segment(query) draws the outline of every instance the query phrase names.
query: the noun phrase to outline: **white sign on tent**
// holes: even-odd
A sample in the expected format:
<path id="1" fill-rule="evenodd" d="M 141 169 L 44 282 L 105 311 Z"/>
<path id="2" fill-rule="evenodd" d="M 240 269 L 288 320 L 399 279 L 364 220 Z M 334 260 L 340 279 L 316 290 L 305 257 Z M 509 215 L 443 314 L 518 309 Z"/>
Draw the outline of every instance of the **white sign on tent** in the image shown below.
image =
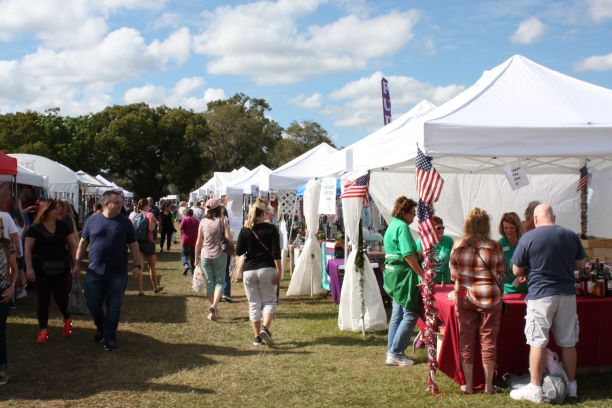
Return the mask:
<path id="1" fill-rule="evenodd" d="M 336 191 L 337 179 L 332 177 L 326 177 L 321 180 L 321 190 L 319 200 L 319 214 L 335 215 L 336 211 Z"/>
<path id="2" fill-rule="evenodd" d="M 521 162 L 513 162 L 515 163 L 510 163 L 502 167 L 509 184 L 513 191 L 525 186 L 529 185 L 529 181 L 527 175 L 527 173 Z"/>

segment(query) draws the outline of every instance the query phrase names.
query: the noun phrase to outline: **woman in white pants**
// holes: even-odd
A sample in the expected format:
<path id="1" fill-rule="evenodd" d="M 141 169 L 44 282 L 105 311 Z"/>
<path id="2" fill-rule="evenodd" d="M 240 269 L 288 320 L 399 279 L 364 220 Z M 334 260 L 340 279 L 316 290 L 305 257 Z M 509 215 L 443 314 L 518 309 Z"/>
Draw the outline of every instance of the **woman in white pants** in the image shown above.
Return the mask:
<path id="1" fill-rule="evenodd" d="M 276 287 L 279 283 L 281 278 L 281 258 L 278 229 L 273 225 L 264 221 L 267 209 L 265 202 L 259 198 L 250 207 L 248 217 L 238 236 L 236 249 L 237 255 L 246 254 L 244 267 L 243 280 L 249 305 L 249 316 L 255 337 L 253 341 L 254 346 L 264 343 L 269 346 L 273 345 L 272 335 L 270 330 L 276 307 Z"/>

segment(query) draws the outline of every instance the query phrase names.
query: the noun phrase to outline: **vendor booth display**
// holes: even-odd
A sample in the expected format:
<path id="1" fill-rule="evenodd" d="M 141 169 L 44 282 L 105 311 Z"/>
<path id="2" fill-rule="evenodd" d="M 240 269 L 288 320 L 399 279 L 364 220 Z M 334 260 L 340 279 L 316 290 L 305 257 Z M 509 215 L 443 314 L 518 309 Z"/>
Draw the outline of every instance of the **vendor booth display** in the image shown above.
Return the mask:
<path id="1" fill-rule="evenodd" d="M 321 185 L 316 181 L 311 180 L 308 184 L 304 196 L 304 214 L 306 222 L 306 239 L 292 274 L 287 292 L 287 296 L 316 295 L 323 294 L 321 274 L 322 272 L 320 247 L 316 238 L 316 232 L 318 228 L 319 213 L 318 212 L 319 197 Z"/>
<path id="2" fill-rule="evenodd" d="M 338 317 L 338 326 L 340 330 L 356 331 L 383 330 L 387 329 L 387 318 L 377 280 L 372 266 L 363 250 L 363 241 L 360 221 L 362 212 L 364 198 L 367 198 L 367 187 L 370 176 L 366 174 L 348 182 L 341 196 L 346 236 L 353 249 L 346 260 L 344 277 L 342 287 Z"/>

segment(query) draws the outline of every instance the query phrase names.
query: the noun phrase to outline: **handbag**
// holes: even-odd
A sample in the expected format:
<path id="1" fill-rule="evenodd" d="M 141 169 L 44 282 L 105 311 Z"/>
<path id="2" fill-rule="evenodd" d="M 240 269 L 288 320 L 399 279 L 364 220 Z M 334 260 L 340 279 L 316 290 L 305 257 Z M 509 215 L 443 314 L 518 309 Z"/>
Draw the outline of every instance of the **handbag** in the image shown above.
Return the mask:
<path id="1" fill-rule="evenodd" d="M 222 232 L 221 247 L 222 251 L 230 255 L 234 255 L 235 253 L 235 249 L 234 245 L 231 241 L 226 239 L 225 234 L 225 230 L 223 216 L 221 219 L 221 234 Z"/>
<path id="2" fill-rule="evenodd" d="M 43 261 L 41 266 L 41 270 L 45 275 L 50 276 L 56 276 L 64 274 L 67 271 L 66 262 L 62 260 L 63 261 Z"/>
<path id="3" fill-rule="evenodd" d="M 79 278 L 73 276 L 71 290 L 69 296 L 69 313 L 76 315 L 88 315 L 88 308 L 86 304 L 86 300 L 83 291 L 81 287 Z"/>
<path id="4" fill-rule="evenodd" d="M 200 265 L 197 265 L 194 270 L 194 272 L 192 278 L 192 288 L 196 294 L 200 294 L 203 290 L 205 286 L 205 280 Z"/>
<path id="5" fill-rule="evenodd" d="M 230 271 L 231 281 L 234 283 L 238 283 L 243 282 L 243 276 L 244 272 L 245 260 L 246 255 L 244 254 L 239 256 L 234 257 L 234 261 L 232 267 Z"/>

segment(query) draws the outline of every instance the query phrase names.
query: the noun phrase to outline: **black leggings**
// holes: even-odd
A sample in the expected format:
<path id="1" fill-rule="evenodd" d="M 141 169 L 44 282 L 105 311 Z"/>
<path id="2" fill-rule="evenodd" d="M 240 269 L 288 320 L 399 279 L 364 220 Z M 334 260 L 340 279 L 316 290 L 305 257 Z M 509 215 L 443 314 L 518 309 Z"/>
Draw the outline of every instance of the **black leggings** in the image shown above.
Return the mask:
<path id="1" fill-rule="evenodd" d="M 168 250 L 170 250 L 171 244 L 171 239 L 173 231 L 172 229 L 166 229 L 164 228 L 161 232 L 160 245 L 160 249 L 162 249 L 163 251 L 165 239 L 167 243 L 166 248 Z"/>
<path id="2" fill-rule="evenodd" d="M 37 314 L 40 329 L 46 329 L 48 325 L 50 299 L 52 292 L 55 301 L 61 312 L 65 320 L 71 318 L 68 310 L 69 300 L 69 294 L 71 287 L 72 279 L 69 273 L 53 276 L 49 276 L 42 273 L 36 273 L 36 290 L 38 299 Z"/>

